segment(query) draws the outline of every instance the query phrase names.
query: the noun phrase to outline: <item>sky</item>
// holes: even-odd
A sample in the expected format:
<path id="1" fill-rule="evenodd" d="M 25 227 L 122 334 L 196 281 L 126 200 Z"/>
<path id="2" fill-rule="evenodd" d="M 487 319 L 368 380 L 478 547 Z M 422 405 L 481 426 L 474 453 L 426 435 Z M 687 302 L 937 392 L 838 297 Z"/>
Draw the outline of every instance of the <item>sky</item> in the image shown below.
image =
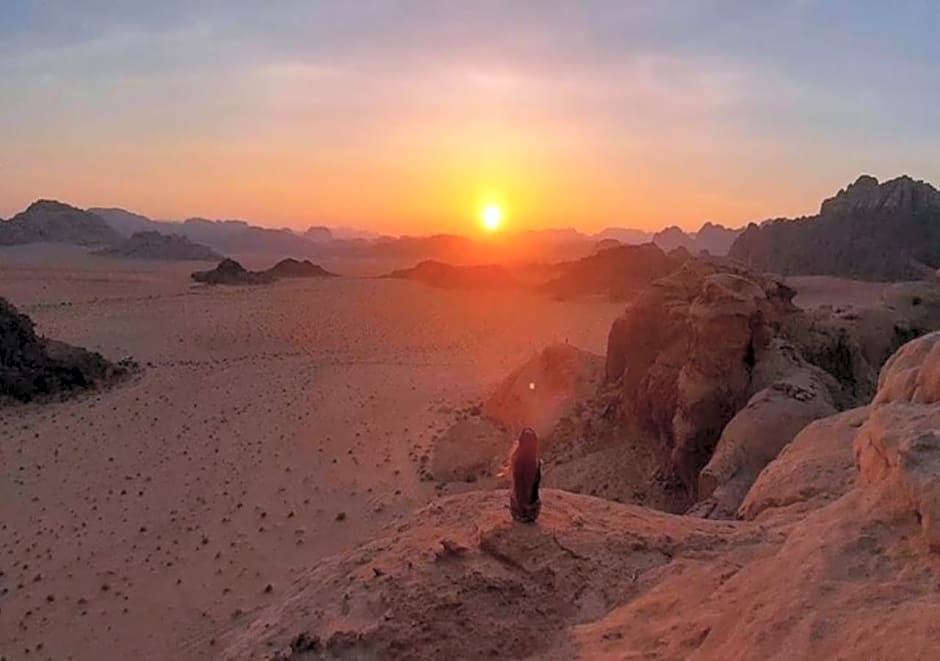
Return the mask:
<path id="1" fill-rule="evenodd" d="M 8 217 L 38 198 L 54 198 L 80 206 L 119 206 L 157 218 L 242 218 L 268 226 L 346 225 L 393 233 L 473 232 L 481 205 L 497 203 L 511 228 L 572 227 L 591 232 L 610 225 L 654 229 L 673 224 L 694 230 L 706 219 L 736 226 L 751 220 L 815 213 L 821 200 L 865 172 L 883 179 L 905 173 L 940 185 L 940 39 L 940 4 L 929 0 L 632 1 L 476 0 L 471 2 L 234 0 L 1 0 L 0 13 L 0 217 Z"/>

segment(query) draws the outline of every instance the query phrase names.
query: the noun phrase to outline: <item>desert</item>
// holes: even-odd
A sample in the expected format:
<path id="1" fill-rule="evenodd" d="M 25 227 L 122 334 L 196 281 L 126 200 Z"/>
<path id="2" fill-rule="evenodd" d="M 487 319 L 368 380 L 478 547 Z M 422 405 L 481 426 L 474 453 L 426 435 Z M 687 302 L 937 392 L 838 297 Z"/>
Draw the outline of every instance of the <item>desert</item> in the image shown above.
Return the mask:
<path id="1" fill-rule="evenodd" d="M 776 2 L 320 0 L 316 2 L 8 0 L 0 3 L 0 569 L 0 661 L 757 661 L 934 661 L 940 647 L 940 138 L 934 110 L 940 103 L 940 3 Z"/>

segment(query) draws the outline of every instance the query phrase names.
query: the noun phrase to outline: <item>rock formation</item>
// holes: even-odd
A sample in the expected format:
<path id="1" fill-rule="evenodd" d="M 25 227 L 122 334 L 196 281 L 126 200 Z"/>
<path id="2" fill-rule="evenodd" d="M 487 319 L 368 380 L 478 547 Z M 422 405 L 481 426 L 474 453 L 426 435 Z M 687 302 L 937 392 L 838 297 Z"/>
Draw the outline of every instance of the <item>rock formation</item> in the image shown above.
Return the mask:
<path id="1" fill-rule="evenodd" d="M 930 184 L 903 176 L 879 184 L 874 177 L 862 175 L 855 182 L 822 203 L 818 215 L 794 220 L 782 219 L 750 225 L 731 247 L 729 255 L 759 269 L 789 275 L 802 274 L 809 275 L 830 274 L 870 280 L 903 280 L 933 277 L 940 264 L 940 193 Z"/>
<path id="2" fill-rule="evenodd" d="M 452 289 L 495 289 L 519 287 L 522 283 L 513 271 L 503 265 L 486 265 L 456 266 L 433 260 L 425 260 L 410 268 L 396 270 L 381 277 L 388 278 L 413 280 L 437 287 Z"/>
<path id="3" fill-rule="evenodd" d="M 715 521 L 679 516 L 550 489 L 543 490 L 542 516 L 536 526 L 512 523 L 505 508 L 506 491 L 472 492 L 438 500 L 356 550 L 325 560 L 298 577 L 278 602 L 254 614 L 249 624 L 235 624 L 221 642 L 223 658 L 301 659 L 306 658 L 480 658 L 490 656 L 556 659 L 585 658 L 852 658 L 932 659 L 940 637 L 933 625 L 940 611 L 937 519 L 940 478 L 940 333 L 907 343 L 885 366 L 872 408 L 855 409 L 812 423 L 763 471 L 741 506 L 743 521 Z"/>
<path id="4" fill-rule="evenodd" d="M 291 258 L 283 259 L 265 272 L 276 278 L 297 278 L 320 277 L 333 277 L 335 274 L 329 272 L 322 267 L 307 260 L 298 260 Z"/>
<path id="5" fill-rule="evenodd" d="M 192 279 L 198 282 L 214 285 L 218 284 L 229 285 L 242 285 L 269 284 L 275 281 L 275 277 L 268 272 L 260 272 L 248 271 L 237 261 L 225 258 L 215 268 L 207 271 L 198 271 L 191 274 Z"/>
<path id="6" fill-rule="evenodd" d="M 9 399 L 27 402 L 39 398 L 89 388 L 108 383 L 127 373 L 134 366 L 129 360 L 115 365 L 96 353 L 38 336 L 30 318 L 18 312 L 16 308 L 4 299 L 0 297 L 0 404 Z"/>
<path id="7" fill-rule="evenodd" d="M 12 245 L 42 242 L 53 242 L 86 246 L 118 244 L 122 237 L 101 218 L 93 214 L 57 201 L 47 200 L 40 200 L 33 203 L 25 210 L 6 221 L 0 221 L 0 245 Z"/>
<path id="8" fill-rule="evenodd" d="M 532 428 L 540 438 L 547 436 L 555 427 L 561 418 L 570 413 L 576 404 L 593 396 L 603 379 L 603 358 L 566 344 L 554 344 L 548 346 L 510 374 L 484 403 L 482 409 L 483 415 L 507 431 L 510 438 L 515 438 L 524 427 Z"/>
<path id="9" fill-rule="evenodd" d="M 641 245 L 626 245 L 603 250 L 584 258 L 558 265 L 560 274 L 545 285 L 543 290 L 561 299 L 589 295 L 603 295 L 613 300 L 627 300 L 651 282 L 675 270 L 682 260 L 668 256 L 656 244 L 648 243 Z"/>
<path id="10" fill-rule="evenodd" d="M 164 234 L 154 231 L 141 231 L 135 233 L 129 238 L 114 246 L 97 251 L 94 254 L 103 256 L 142 259 L 178 261 L 215 261 L 223 257 L 207 246 L 191 242 L 188 238 L 179 235 L 169 234 Z"/>
<path id="11" fill-rule="evenodd" d="M 547 443 L 557 450 L 548 484 L 624 500 L 635 500 L 678 512 L 697 502 L 695 512 L 705 516 L 732 517 L 759 473 L 801 429 L 814 420 L 864 402 L 872 396 L 878 369 L 890 354 L 908 339 L 940 327 L 940 291 L 925 284 L 912 283 L 895 286 L 869 308 L 836 311 L 826 308 L 807 313 L 792 305 L 793 291 L 772 277 L 760 276 L 726 260 L 695 258 L 638 294 L 610 330 L 606 360 L 606 384 L 575 420 L 564 420 Z M 603 474 L 616 465 L 623 475 L 592 482 L 586 478 L 593 470 Z"/>

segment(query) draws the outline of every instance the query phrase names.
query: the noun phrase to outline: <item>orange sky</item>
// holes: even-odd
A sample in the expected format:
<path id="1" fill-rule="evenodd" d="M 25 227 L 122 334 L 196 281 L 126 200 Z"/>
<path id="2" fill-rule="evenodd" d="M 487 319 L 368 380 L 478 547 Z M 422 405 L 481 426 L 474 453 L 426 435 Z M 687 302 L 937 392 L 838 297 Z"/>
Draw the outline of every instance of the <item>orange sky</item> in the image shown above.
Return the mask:
<path id="1" fill-rule="evenodd" d="M 820 201 L 864 172 L 883 178 L 905 173 L 938 181 L 940 144 L 924 94 L 938 95 L 932 42 L 917 37 L 928 17 L 851 9 L 834 22 L 831 8 L 808 2 L 751 4 L 716 12 L 695 3 L 543 2 L 538 9 L 491 0 L 460 5 L 372 0 L 350 3 L 257 2 L 85 4 L 53 0 L 0 6 L 0 84 L 6 91 L 0 112 L 0 216 L 8 217 L 41 196 L 84 206 L 119 206 L 156 218 L 240 218 L 268 226 L 346 225 L 392 234 L 475 231 L 482 199 L 495 195 L 503 201 L 507 229 L 572 226 L 590 232 L 610 225 L 654 229 L 673 223 L 693 230 L 706 220 L 735 225 L 772 216 L 814 213 Z M 899 39 L 870 40 L 871 24 Z M 773 30 L 777 49 L 766 48 L 767 30 Z"/>

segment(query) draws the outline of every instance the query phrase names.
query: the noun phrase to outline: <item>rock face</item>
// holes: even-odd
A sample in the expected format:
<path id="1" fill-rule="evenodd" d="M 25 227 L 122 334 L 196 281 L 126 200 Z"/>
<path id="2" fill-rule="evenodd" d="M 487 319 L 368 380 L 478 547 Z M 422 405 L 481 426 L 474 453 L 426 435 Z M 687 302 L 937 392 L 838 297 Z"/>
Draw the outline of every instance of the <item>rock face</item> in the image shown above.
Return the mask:
<path id="1" fill-rule="evenodd" d="M 129 238 L 115 246 L 96 251 L 94 254 L 111 257 L 177 261 L 215 261 L 223 257 L 207 246 L 191 242 L 188 238 L 178 235 L 168 235 L 153 231 L 142 231 L 135 233 Z"/>
<path id="2" fill-rule="evenodd" d="M 731 247 L 729 255 L 758 269 L 790 275 L 838 275 L 871 280 L 901 280 L 933 277 L 940 264 L 940 193 L 930 184 L 903 176 L 879 184 L 874 177 L 862 175 L 854 183 L 822 203 L 818 215 L 795 220 L 781 219 L 750 225 Z"/>
<path id="3" fill-rule="evenodd" d="M 93 214 L 57 201 L 47 200 L 39 200 L 30 205 L 26 210 L 5 221 L 0 221 L 0 245 L 12 245 L 42 242 L 54 242 L 86 246 L 103 245 L 113 245 L 120 242 L 121 236 L 101 218 Z"/>
<path id="4" fill-rule="evenodd" d="M 95 387 L 109 382 L 125 374 L 132 367 L 132 363 L 113 364 L 103 358 L 100 354 L 37 336 L 33 322 L 4 299 L 0 298 L 0 405 L 6 398 L 25 402 L 51 395 Z"/>
<path id="5" fill-rule="evenodd" d="M 679 271 L 658 281 L 640 294 L 610 329 L 606 362 L 606 380 L 619 385 L 626 427 L 648 436 L 671 450 L 672 468 L 687 488 L 693 489 L 699 472 L 708 461 L 724 427 L 757 391 L 802 366 L 789 347 L 770 342 L 780 334 L 784 320 L 799 313 L 792 303 L 793 292 L 779 282 L 750 273 L 735 266 L 706 260 L 689 260 Z"/>
<path id="6" fill-rule="evenodd" d="M 884 368 L 872 408 L 856 409 L 812 423 L 764 470 L 744 501 L 742 521 L 713 521 L 673 515 L 550 489 L 544 490 L 542 515 L 536 525 L 512 523 L 505 506 L 506 491 L 473 492 L 438 500 L 358 549 L 323 561 L 296 579 L 279 601 L 255 613 L 248 624 L 237 624 L 220 640 L 223 659 L 398 658 L 422 659 L 503 657 L 553 659 L 790 659 L 795 658 L 932 659 L 940 639 L 935 623 L 940 612 L 937 518 L 940 453 L 940 332 L 906 344 Z"/>
<path id="7" fill-rule="evenodd" d="M 656 244 L 648 243 L 641 245 L 627 245 L 610 248 L 581 259 L 560 265 L 561 274 L 544 286 L 544 290 L 561 299 L 589 295 L 603 295 L 613 300 L 627 300 L 653 281 L 675 270 L 681 264 L 682 259 L 666 255 Z"/>
<path id="8" fill-rule="evenodd" d="M 301 261 L 291 258 L 283 259 L 265 272 L 276 278 L 297 278 L 320 277 L 332 277 L 336 274 L 331 273 L 320 266 L 308 260 Z"/>
<path id="9" fill-rule="evenodd" d="M 213 270 L 195 272 L 191 274 L 192 279 L 198 282 L 215 285 L 220 284 L 226 285 L 261 284 L 269 284 L 275 281 L 275 277 L 268 272 L 255 272 L 246 270 L 241 264 L 234 260 L 228 258 L 223 260 Z"/>
<path id="10" fill-rule="evenodd" d="M 881 374 L 878 393 L 872 404 L 870 414 L 855 440 L 855 454 L 861 479 L 878 492 L 886 492 L 885 497 L 890 498 L 905 512 L 915 511 L 926 541 L 933 550 L 940 550 L 940 333 L 932 333 L 906 345 L 888 361 Z"/>

